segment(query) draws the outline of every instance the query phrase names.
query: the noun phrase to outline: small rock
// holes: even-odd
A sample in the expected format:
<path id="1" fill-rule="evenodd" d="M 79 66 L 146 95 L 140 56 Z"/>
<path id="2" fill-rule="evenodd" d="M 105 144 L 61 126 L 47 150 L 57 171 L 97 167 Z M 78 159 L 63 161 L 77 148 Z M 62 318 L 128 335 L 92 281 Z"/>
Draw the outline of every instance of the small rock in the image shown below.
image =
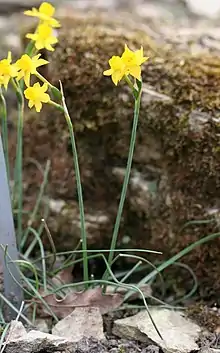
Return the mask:
<path id="1" fill-rule="evenodd" d="M 19 321 L 14 320 L 12 321 L 11 321 L 10 325 L 6 338 L 7 342 L 12 341 L 18 339 L 22 336 L 26 334 L 27 332 L 25 328 L 21 322 Z"/>
<path id="2" fill-rule="evenodd" d="M 211 18 L 215 18 L 219 15 L 220 9 L 220 4 L 219 0 L 211 0 L 207 1 L 195 0 L 186 0 L 187 5 L 191 12 L 197 15 L 201 16 L 205 16 Z"/>
<path id="3" fill-rule="evenodd" d="M 60 351 L 64 351 L 72 347 L 73 342 L 65 338 L 49 334 L 43 333 L 39 331 L 32 330 L 16 339 L 10 340 L 6 345 L 4 353 L 16 353 L 20 352 L 25 353 L 33 353 L 41 351 L 54 351 L 52 352 Z"/>
<path id="4" fill-rule="evenodd" d="M 188 319 L 185 318 L 182 312 L 167 310 L 169 309 L 158 309 L 152 308 L 150 312 L 155 323 L 163 338 L 163 341 L 160 338 L 152 324 L 147 311 L 142 311 L 131 317 L 115 321 L 113 329 L 114 334 L 120 337 L 134 339 L 144 342 L 152 341 L 163 349 L 164 352 L 175 353 L 187 353 L 194 350 L 198 350 L 198 346 L 196 342 L 199 337 L 200 327 Z"/>
<path id="5" fill-rule="evenodd" d="M 98 308 L 94 307 L 79 307 L 74 310 L 71 314 L 67 316 L 56 324 L 51 332 L 56 335 L 65 337 L 70 339 L 75 342 L 80 341 L 83 337 L 92 338 L 99 340 L 105 339 L 103 331 L 103 323 L 101 314 Z"/>

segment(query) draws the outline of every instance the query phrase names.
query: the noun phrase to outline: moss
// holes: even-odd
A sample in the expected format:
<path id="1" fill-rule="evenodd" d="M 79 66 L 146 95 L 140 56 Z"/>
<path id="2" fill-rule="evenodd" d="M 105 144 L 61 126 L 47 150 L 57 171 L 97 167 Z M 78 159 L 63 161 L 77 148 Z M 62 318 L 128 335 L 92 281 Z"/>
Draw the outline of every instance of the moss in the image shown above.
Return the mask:
<path id="1" fill-rule="evenodd" d="M 123 32 L 116 29 L 113 22 L 103 23 L 97 19 L 79 19 L 64 20 L 59 36 L 59 43 L 54 53 L 48 56 L 50 63 L 48 72 L 45 73 L 52 83 L 58 86 L 59 78 L 63 85 L 67 104 L 73 123 L 76 136 L 86 209 L 89 214 L 93 210 L 106 210 L 110 221 L 96 229 L 95 238 L 100 248 L 109 246 L 121 188 L 121 181 L 113 172 L 115 167 L 125 168 L 130 136 L 133 112 L 133 99 L 125 84 L 115 87 L 109 78 L 104 77 L 102 73 L 108 66 L 109 57 L 122 53 L 125 42 L 134 50 L 143 45 L 145 55 L 150 57 L 148 64 L 143 67 L 143 82 L 150 88 L 171 97 L 170 101 L 165 102 L 158 99 L 143 100 L 134 159 L 133 168 L 146 176 L 153 167 L 157 172 L 158 188 L 157 201 L 145 208 L 140 202 L 133 202 L 134 196 L 131 185 L 128 191 L 119 240 L 126 234 L 132 239 L 128 246 L 162 250 L 165 258 L 169 257 L 200 238 L 218 229 L 216 222 L 205 225 L 188 227 L 180 234 L 179 229 L 189 220 L 207 218 L 207 209 L 218 207 L 218 200 L 220 196 L 219 129 L 218 117 L 220 77 L 220 58 L 214 54 L 191 55 L 189 50 L 183 53 L 167 45 L 160 47 L 143 32 L 128 30 Z M 31 117 L 27 118 L 24 131 L 25 161 L 35 157 L 42 165 L 50 156 L 52 164 L 48 189 L 49 196 L 63 199 L 70 204 L 74 217 L 78 217 L 77 196 L 74 171 L 68 132 L 64 117 L 49 106 L 45 106 L 42 114 L 36 118 Z M 219 267 L 217 263 L 220 253 L 219 239 L 215 244 L 211 243 L 195 250 L 185 260 L 193 268 L 201 281 L 210 286 L 214 283 L 209 273 L 216 274 L 215 288 L 220 289 L 220 284 L 218 279 Z M 73 227 L 67 228 L 72 219 L 51 215 L 51 229 L 59 244 L 58 248 L 72 249 L 79 236 L 79 231 Z M 28 196 L 33 195 L 39 187 L 40 175 L 26 161 L 25 178 L 29 180 Z M 89 244 L 93 243 L 91 234 Z"/>
<path id="2" fill-rule="evenodd" d="M 206 303 L 198 303 L 188 307 L 186 312 L 188 317 L 197 322 L 200 327 L 204 327 L 205 328 L 210 332 L 217 332 L 218 329 L 219 331 L 220 323 L 220 319 L 218 311 L 216 312 L 212 309 L 208 308 L 205 304 Z"/>

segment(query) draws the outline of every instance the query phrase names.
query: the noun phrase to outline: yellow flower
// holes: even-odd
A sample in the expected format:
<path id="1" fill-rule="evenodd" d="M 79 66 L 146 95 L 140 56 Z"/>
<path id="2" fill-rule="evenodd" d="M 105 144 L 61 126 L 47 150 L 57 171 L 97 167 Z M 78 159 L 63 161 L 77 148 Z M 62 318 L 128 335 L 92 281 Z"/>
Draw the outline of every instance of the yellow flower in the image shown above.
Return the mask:
<path id="1" fill-rule="evenodd" d="M 42 101 L 43 103 L 47 103 L 50 101 L 50 97 L 49 94 L 45 93 L 47 91 L 48 87 L 48 86 L 45 82 L 41 87 L 39 83 L 35 83 L 32 87 L 28 87 L 24 92 L 25 98 L 29 100 L 29 101 L 28 105 L 31 109 L 34 105 L 37 112 L 40 112 L 42 108 Z"/>
<path id="2" fill-rule="evenodd" d="M 39 18 L 42 22 L 43 21 L 52 27 L 60 27 L 60 22 L 53 18 L 54 12 L 55 14 L 55 9 L 51 4 L 47 2 L 43 2 L 40 6 L 39 9 L 33 8 L 32 9 L 24 12 L 25 15 Z"/>
<path id="3" fill-rule="evenodd" d="M 32 74 L 36 74 L 37 72 L 37 68 L 48 63 L 49 62 L 43 59 L 40 59 L 41 54 L 34 56 L 32 58 L 26 54 L 24 54 L 15 64 L 16 68 L 19 70 L 17 78 L 19 80 L 24 77 L 24 81 L 27 87 L 28 86 L 30 85 L 30 75 Z"/>
<path id="4" fill-rule="evenodd" d="M 33 34 L 28 33 L 26 36 L 26 37 L 35 41 L 35 47 L 39 50 L 43 49 L 44 48 L 50 51 L 54 51 L 54 47 L 53 49 L 52 45 L 58 42 L 57 38 L 53 35 L 53 30 L 49 25 L 45 24 L 40 24 L 37 29 L 35 33 Z"/>
<path id="5" fill-rule="evenodd" d="M 120 80 L 122 79 L 125 74 L 125 66 L 120 56 L 113 56 L 109 61 L 109 63 L 110 69 L 107 70 L 102 73 L 107 76 L 112 76 L 112 80 L 115 85 L 117 85 Z"/>
<path id="6" fill-rule="evenodd" d="M 112 80 L 116 86 L 120 80 L 125 76 L 126 76 L 130 75 L 139 80 L 141 80 L 141 66 L 148 58 L 143 56 L 143 47 L 140 49 L 134 52 L 130 50 L 126 44 L 125 45 L 125 49 L 121 57 L 117 56 L 113 56 L 109 61 L 110 69 L 105 71 L 104 72 L 103 74 L 107 76 L 112 76 Z"/>
<path id="7" fill-rule="evenodd" d="M 12 59 L 11 56 L 11 52 L 8 52 L 8 56 L 7 59 L 4 59 L 0 61 L 0 85 L 4 85 L 5 89 L 7 89 L 9 81 L 12 77 L 16 77 L 18 73 L 16 67 L 12 64 L 11 63 Z"/>
<path id="8" fill-rule="evenodd" d="M 125 48 L 124 53 L 123 53 L 121 58 L 126 68 L 125 73 L 127 75 L 131 74 L 130 75 L 139 80 L 141 80 L 141 66 L 144 62 L 148 60 L 148 58 L 143 56 L 143 46 L 142 48 L 134 52 L 130 50 L 126 44 L 125 43 Z"/>

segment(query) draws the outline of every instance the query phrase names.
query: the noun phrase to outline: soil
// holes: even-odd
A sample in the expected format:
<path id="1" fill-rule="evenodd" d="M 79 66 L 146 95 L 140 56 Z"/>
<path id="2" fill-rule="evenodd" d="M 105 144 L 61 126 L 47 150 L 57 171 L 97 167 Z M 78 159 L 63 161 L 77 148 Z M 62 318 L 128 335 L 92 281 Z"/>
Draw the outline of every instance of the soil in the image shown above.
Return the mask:
<path id="1" fill-rule="evenodd" d="M 77 343 L 75 349 L 74 347 L 74 352 L 77 353 L 108 353 L 106 352 L 113 353 L 162 353 L 162 351 L 156 346 L 152 344 L 150 344 L 146 346 L 146 344 L 141 344 L 135 341 L 133 341 L 122 339 L 117 339 L 113 337 L 108 337 L 106 341 L 99 342 L 99 341 L 92 339 L 84 339 Z"/>

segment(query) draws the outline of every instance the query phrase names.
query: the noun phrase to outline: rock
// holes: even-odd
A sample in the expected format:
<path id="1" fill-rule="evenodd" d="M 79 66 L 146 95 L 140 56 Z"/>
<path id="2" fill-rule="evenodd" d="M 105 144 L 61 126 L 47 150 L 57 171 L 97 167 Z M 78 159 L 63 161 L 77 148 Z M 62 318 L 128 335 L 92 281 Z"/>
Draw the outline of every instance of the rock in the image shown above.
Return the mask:
<path id="1" fill-rule="evenodd" d="M 83 189 L 88 245 L 91 249 L 109 248 L 126 165 L 133 112 L 133 98 L 124 83 L 115 88 L 110 79 L 102 75 L 111 56 L 122 52 L 125 42 L 132 48 L 138 48 L 143 44 L 145 54 L 151 58 L 143 68 L 144 90 L 136 145 L 129 187 L 118 239 L 118 247 L 149 249 L 164 252 L 159 261 L 167 259 L 206 235 L 218 232 L 217 222 L 182 227 L 190 220 L 218 219 L 220 190 L 219 135 L 219 91 L 220 79 L 219 72 L 220 62 L 218 49 L 206 47 L 201 42 L 207 29 L 187 28 L 187 36 L 182 27 L 177 33 L 172 26 L 164 28 L 160 22 L 150 22 L 140 31 L 140 25 L 116 19 L 112 20 L 92 14 L 85 16 L 62 18 L 62 28 L 59 33 L 59 42 L 54 53 L 47 55 L 50 62 L 46 76 L 55 85 L 62 81 L 69 111 L 73 121 L 77 144 Z M 41 172 L 30 161 L 34 159 L 44 166 L 47 159 L 51 158 L 51 170 L 47 192 L 51 207 L 48 224 L 58 251 L 72 250 L 78 243 L 81 234 L 76 184 L 68 131 L 64 117 L 46 104 L 40 116 L 30 112 L 25 121 L 24 132 L 24 180 L 27 185 L 24 200 L 24 206 L 27 212 L 33 209 L 42 178 Z M 183 260 L 194 270 L 202 289 L 199 294 L 204 297 L 213 295 L 218 299 L 220 292 L 219 269 L 220 240 L 215 238 L 215 245 L 205 244 L 189 253 Z M 189 274 L 175 272 L 175 280 L 186 289 L 191 289 L 191 280 L 185 279 Z M 10 134 L 11 161 L 15 160 L 15 134 Z M 33 227 L 39 225 L 43 214 L 39 214 Z M 56 199 L 60 207 L 58 214 L 54 206 Z M 157 256 L 150 256 L 151 261 L 158 260 Z M 50 246 L 45 237 L 44 244 Z"/>
<path id="2" fill-rule="evenodd" d="M 152 324 L 147 311 L 140 311 L 137 315 L 114 321 L 113 333 L 118 336 L 124 338 L 132 338 L 136 340 L 140 340 L 142 342 L 147 342 L 152 341 L 159 346 L 160 346 L 163 351 L 169 353 L 187 353 L 198 349 L 197 341 L 201 330 L 199 326 L 184 317 L 183 313 L 166 309 L 159 309 L 155 308 L 149 310 L 155 323 L 163 338 L 163 341 L 160 338 Z"/>
<path id="3" fill-rule="evenodd" d="M 193 13 L 200 16 L 204 16 L 212 18 L 216 18 L 219 16 L 220 12 L 220 4 L 218 0 L 211 0 L 208 2 L 202 2 L 199 0 L 186 0 L 186 3 L 192 13 Z"/>
<path id="4" fill-rule="evenodd" d="M 3 14 L 7 14 L 32 8 L 33 7 L 39 7 L 39 5 L 44 1 L 38 0 L 0 0 L 0 13 Z M 51 3 L 53 3 L 56 1 L 50 0 Z"/>
<path id="5" fill-rule="evenodd" d="M 83 337 L 92 338 L 99 340 L 105 339 L 103 330 L 103 326 L 102 317 L 99 309 L 94 307 L 86 308 L 77 308 L 69 315 L 57 323 L 52 330 L 52 333 L 55 335 L 65 337 L 72 341 L 76 342 L 80 341 Z"/>
<path id="6" fill-rule="evenodd" d="M 19 350 L 23 353 L 33 353 L 41 351 L 64 351 L 72 347 L 72 342 L 68 339 L 49 334 L 44 333 L 39 331 L 32 330 L 18 338 L 13 339 L 8 342 L 5 348 L 5 353 L 17 353 Z"/>
<path id="7" fill-rule="evenodd" d="M 6 338 L 7 341 L 13 341 L 20 338 L 20 337 L 24 336 L 27 332 L 25 328 L 21 322 L 19 321 L 14 320 L 12 321 L 11 321 L 10 325 Z"/>

